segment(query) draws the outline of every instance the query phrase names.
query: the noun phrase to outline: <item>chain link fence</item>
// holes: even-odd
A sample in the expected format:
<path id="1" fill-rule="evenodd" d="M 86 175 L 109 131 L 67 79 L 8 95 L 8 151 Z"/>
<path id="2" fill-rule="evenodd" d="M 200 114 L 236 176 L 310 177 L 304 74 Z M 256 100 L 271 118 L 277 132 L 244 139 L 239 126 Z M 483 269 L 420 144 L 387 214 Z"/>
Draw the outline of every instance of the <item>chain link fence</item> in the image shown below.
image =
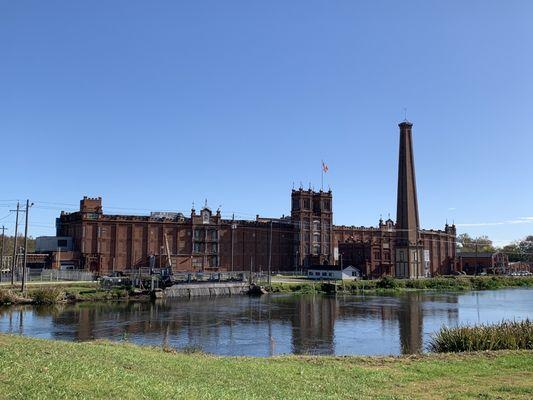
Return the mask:
<path id="1" fill-rule="evenodd" d="M 28 268 L 26 276 L 27 282 L 49 282 L 72 281 L 86 281 L 88 282 L 96 280 L 93 274 L 87 271 L 69 270 L 57 270 L 53 269 L 35 270 Z M 11 272 L 0 272 L 0 283 L 11 283 Z M 20 282 L 22 279 L 22 271 L 16 271 L 14 277 L 14 282 Z"/>

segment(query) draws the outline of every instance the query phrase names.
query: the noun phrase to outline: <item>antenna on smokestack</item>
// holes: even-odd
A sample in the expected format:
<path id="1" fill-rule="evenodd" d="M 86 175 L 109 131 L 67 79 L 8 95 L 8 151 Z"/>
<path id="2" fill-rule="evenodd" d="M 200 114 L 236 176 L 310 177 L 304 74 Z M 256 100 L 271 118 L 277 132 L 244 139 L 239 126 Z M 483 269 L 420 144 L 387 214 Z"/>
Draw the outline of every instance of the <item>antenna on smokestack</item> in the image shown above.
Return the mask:
<path id="1" fill-rule="evenodd" d="M 403 108 L 404 114 L 404 121 L 408 121 L 407 118 L 407 108 L 405 107 Z"/>

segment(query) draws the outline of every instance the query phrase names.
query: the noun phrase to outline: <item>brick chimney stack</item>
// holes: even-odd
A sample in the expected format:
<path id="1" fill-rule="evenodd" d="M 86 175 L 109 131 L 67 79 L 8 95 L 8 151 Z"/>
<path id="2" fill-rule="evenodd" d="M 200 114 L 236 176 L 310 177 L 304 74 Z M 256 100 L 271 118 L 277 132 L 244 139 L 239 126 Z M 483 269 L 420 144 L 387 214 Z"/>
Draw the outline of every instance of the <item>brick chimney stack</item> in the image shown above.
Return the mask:
<path id="1" fill-rule="evenodd" d="M 396 226 L 397 234 L 396 267 L 395 271 L 397 277 L 408 278 L 416 278 L 422 275 L 421 270 L 421 256 L 422 252 L 419 248 L 419 228 L 420 230 L 418 207 L 414 160 L 413 146 L 412 141 L 412 122 L 404 121 L 399 124 L 400 132 L 398 175 L 397 210 Z"/>
<path id="2" fill-rule="evenodd" d="M 412 123 L 405 121 L 399 124 L 400 130 L 399 162 L 398 171 L 397 213 L 396 224 L 397 224 L 399 244 L 404 245 L 416 245 L 418 238 L 419 220 L 417 194 L 412 139 Z"/>

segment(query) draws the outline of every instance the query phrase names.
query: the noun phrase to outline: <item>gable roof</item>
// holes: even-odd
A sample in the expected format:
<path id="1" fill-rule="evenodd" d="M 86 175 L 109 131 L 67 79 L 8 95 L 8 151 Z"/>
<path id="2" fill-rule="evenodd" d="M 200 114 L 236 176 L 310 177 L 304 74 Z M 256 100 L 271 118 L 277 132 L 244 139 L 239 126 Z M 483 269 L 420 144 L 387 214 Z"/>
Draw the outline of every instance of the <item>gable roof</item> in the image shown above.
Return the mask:
<path id="1" fill-rule="evenodd" d="M 341 267 L 340 266 L 332 265 L 313 265 L 315 266 L 308 267 L 308 271 L 341 271 Z M 343 268 L 342 267 L 342 271 L 350 270 L 350 269 L 354 270 L 358 269 L 350 265 Z"/>

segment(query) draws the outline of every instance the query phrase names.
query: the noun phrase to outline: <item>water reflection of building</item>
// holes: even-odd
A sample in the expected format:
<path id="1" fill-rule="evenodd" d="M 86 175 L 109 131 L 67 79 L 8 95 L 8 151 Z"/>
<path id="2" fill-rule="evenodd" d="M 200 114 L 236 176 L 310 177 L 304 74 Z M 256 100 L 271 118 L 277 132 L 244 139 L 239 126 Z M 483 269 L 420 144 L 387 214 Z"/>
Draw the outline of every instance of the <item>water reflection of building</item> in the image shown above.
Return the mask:
<path id="1" fill-rule="evenodd" d="M 13 307 L 0 310 L 0 327 L 2 331 L 34 335 L 41 335 L 44 330 L 53 338 L 72 340 L 89 340 L 100 338 L 122 339 L 126 338 L 135 342 L 159 345 L 167 341 L 174 347 L 192 345 L 218 352 L 217 348 L 238 349 L 244 344 L 247 348 L 245 354 L 267 355 L 291 351 L 297 354 L 335 354 L 336 322 L 341 319 L 346 330 L 346 321 L 353 330 L 353 340 L 364 343 L 365 338 L 358 329 L 358 320 L 363 324 L 374 323 L 377 334 L 392 334 L 391 341 L 400 343 L 402 353 L 414 353 L 423 351 L 424 326 L 427 322 L 431 330 L 438 329 L 440 324 L 455 325 L 458 319 L 457 295 L 429 295 L 421 293 L 407 293 L 396 297 L 325 297 L 321 296 L 281 297 L 199 299 L 178 302 L 83 304 L 54 307 Z M 392 333 L 397 328 L 398 336 Z"/>
<path id="2" fill-rule="evenodd" d="M 292 346 L 294 354 L 334 354 L 334 328 L 338 310 L 338 303 L 336 298 L 328 297 L 314 297 L 310 298 L 298 299 L 294 314 L 292 320 Z"/>

